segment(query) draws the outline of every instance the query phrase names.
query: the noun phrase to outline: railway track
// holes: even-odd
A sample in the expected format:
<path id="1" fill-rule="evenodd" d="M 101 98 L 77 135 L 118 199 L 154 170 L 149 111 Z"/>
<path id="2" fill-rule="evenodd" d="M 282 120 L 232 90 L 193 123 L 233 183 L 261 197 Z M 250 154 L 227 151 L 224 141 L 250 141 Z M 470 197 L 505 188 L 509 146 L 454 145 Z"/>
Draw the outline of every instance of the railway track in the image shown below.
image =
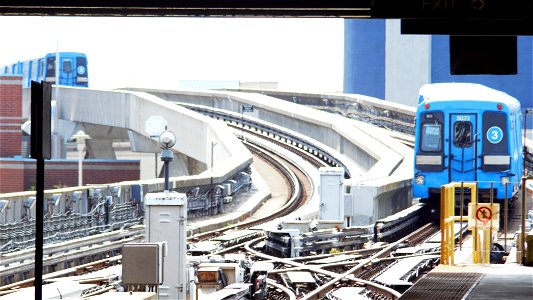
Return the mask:
<path id="1" fill-rule="evenodd" d="M 44 247 L 43 272 L 44 274 L 43 279 L 49 280 L 54 278 L 72 275 L 77 275 L 93 271 L 108 266 L 116 264 L 120 261 L 120 252 L 123 244 L 130 242 L 140 242 L 144 240 L 144 226 L 138 226 L 129 230 L 116 231 L 61 243 L 48 245 Z M 0 278 L 2 278 L 2 285 L 0 288 L 0 295 L 12 292 L 20 288 L 29 286 L 33 286 L 34 258 L 34 249 L 28 249 L 26 250 L 7 254 L 1 257 Z"/>
<path id="2" fill-rule="evenodd" d="M 354 250 L 336 254 L 329 254 L 317 256 L 300 257 L 291 259 L 287 258 L 280 258 L 265 254 L 254 249 L 253 245 L 260 240 L 249 241 L 245 247 L 248 254 L 256 258 L 271 262 L 278 266 L 274 271 L 269 274 L 281 279 L 283 273 L 289 272 L 302 271 L 310 272 L 316 275 L 323 284 L 311 290 L 300 290 L 298 295 L 295 294 L 294 289 L 289 288 L 285 292 L 287 297 L 297 297 L 300 299 L 324 299 L 325 295 L 334 290 L 344 287 L 362 287 L 368 290 L 368 295 L 372 294 L 383 299 L 398 299 L 402 294 L 392 289 L 370 281 L 375 271 L 376 262 L 382 259 L 388 259 L 393 251 L 401 244 L 417 244 L 419 236 L 427 236 L 429 232 L 433 232 L 433 224 L 427 224 L 410 234 L 394 242 L 387 245 L 369 249 Z M 316 264 L 311 263 L 325 258 L 338 256 L 345 255 L 354 256 L 353 260 L 336 263 Z M 327 270 L 331 268 L 338 268 L 340 266 L 339 273 Z M 370 272 L 367 270 L 375 270 Z"/>
<path id="3" fill-rule="evenodd" d="M 138 226 L 135 230 L 125 231 L 114 231 L 81 239 L 73 240 L 65 243 L 49 245 L 45 247 L 44 271 L 46 280 L 87 272 L 96 269 L 95 265 L 112 265 L 116 262 L 120 262 L 120 251 L 123 244 L 129 242 L 141 242 L 144 238 L 144 226 Z M 294 164 L 283 158 L 281 154 L 275 154 L 250 141 L 243 141 L 250 151 L 261 157 L 280 172 L 286 178 L 290 191 L 290 197 L 280 210 L 267 217 L 243 221 L 233 225 L 225 226 L 216 230 L 193 235 L 187 239 L 191 243 L 208 239 L 218 236 L 227 231 L 249 228 L 283 216 L 293 211 L 306 202 L 312 190 L 312 184 L 307 176 Z M 34 249 L 14 252 L 2 257 L 3 267 L 0 268 L 0 277 L 3 283 L 0 289 L 0 295 L 12 292 L 20 288 L 33 285 Z M 241 247 L 242 243 L 217 252 L 222 253 Z M 96 262 L 85 263 L 84 259 L 94 259 Z"/>
<path id="4" fill-rule="evenodd" d="M 298 172 L 297 167 L 281 157 L 280 155 L 273 154 L 250 141 L 243 141 L 247 148 L 253 153 L 259 156 L 270 164 L 284 176 L 290 191 L 288 200 L 279 210 L 274 212 L 269 216 L 251 220 L 246 220 L 211 231 L 195 234 L 188 238 L 189 242 L 202 241 L 218 236 L 223 232 L 238 229 L 245 229 L 253 227 L 288 214 L 296 209 L 307 201 L 309 192 L 309 188 L 305 188 L 302 182 L 306 181 L 305 186 L 309 187 L 311 185 L 310 180 L 302 171 Z"/>
<path id="5" fill-rule="evenodd" d="M 360 255 L 361 257 L 347 262 L 337 263 L 329 263 L 311 266 L 305 262 L 331 256 L 313 256 L 313 258 L 283 259 L 263 254 L 251 248 L 252 243 L 260 242 L 262 238 L 235 244 L 214 254 L 218 254 L 239 249 L 245 247 L 248 255 L 257 259 L 275 262 L 279 266 L 288 266 L 287 270 L 306 270 L 316 274 L 317 282 L 321 283 L 319 288 L 298 295 L 284 284 L 271 282 L 273 287 L 277 291 L 271 299 L 283 299 L 296 299 L 297 296 L 304 299 L 320 299 L 331 291 L 342 287 L 353 286 L 366 288 L 370 293 L 395 300 L 398 296 L 398 292 L 369 281 L 375 275 L 370 272 L 366 272 L 374 266 L 376 261 L 385 260 L 399 243 L 416 243 L 417 236 L 423 236 L 427 234 L 420 230 L 406 237 L 383 247 L 343 252 L 344 255 Z M 225 232 L 232 230 L 246 229 L 280 217 L 286 215 L 305 203 L 310 195 L 312 183 L 305 173 L 296 165 L 284 160 L 279 154 L 274 154 L 260 143 L 256 143 L 251 139 L 244 139 L 243 143 L 255 154 L 267 161 L 281 172 L 286 179 L 290 188 L 290 197 L 282 208 L 266 218 L 244 221 L 233 225 L 225 226 L 219 229 L 194 235 L 188 238 L 189 242 L 203 241 L 220 235 Z M 314 167 L 329 166 L 339 166 L 341 162 L 330 159 L 332 158 L 309 146 L 289 140 L 278 134 L 267 133 L 250 128 L 247 131 L 246 126 L 230 124 L 238 130 L 244 130 L 249 134 L 266 139 L 300 156 L 304 156 Z M 110 253 L 112 257 L 96 261 L 94 267 L 91 263 L 69 268 L 65 264 L 65 270 L 56 272 L 52 269 L 48 270 L 47 280 L 62 276 L 90 271 L 102 265 L 112 265 L 120 262 L 120 255 L 115 256 L 111 254 L 122 246 L 120 241 L 114 245 L 107 245 L 107 248 L 89 250 L 89 245 L 77 254 L 71 253 L 69 259 L 63 259 L 58 256 L 55 265 L 75 260 L 78 255 L 92 255 L 90 251 L 95 251 L 100 253 Z M 28 265 L 31 254 L 19 264 L 21 269 L 11 272 L 18 275 L 20 280 L 1 287 L 0 294 L 9 292 L 18 286 L 32 285 L 31 273 L 24 269 L 24 264 Z M 273 274 L 287 272 L 278 268 Z M 142 239 L 141 235 L 129 238 Z"/>

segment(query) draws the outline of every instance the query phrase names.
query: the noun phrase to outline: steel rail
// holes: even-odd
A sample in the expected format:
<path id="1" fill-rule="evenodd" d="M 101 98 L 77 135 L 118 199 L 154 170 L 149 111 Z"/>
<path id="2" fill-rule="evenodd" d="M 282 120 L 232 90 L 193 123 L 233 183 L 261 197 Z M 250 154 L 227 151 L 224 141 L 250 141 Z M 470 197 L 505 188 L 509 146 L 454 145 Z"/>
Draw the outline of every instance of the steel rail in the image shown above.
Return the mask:
<path id="1" fill-rule="evenodd" d="M 95 261 L 81 265 L 54 272 L 49 273 L 43 275 L 43 280 L 47 281 L 50 280 L 71 275 L 78 275 L 104 268 L 105 267 L 118 264 L 121 260 L 123 256 L 119 255 Z M 31 278 L 13 283 L 0 286 L 0 296 L 12 293 L 22 288 L 34 286 L 34 278 Z"/>
<path id="2" fill-rule="evenodd" d="M 75 248 L 89 247 L 89 246 L 102 243 L 144 234 L 144 226 L 139 226 L 138 228 L 130 230 L 123 230 L 104 233 L 92 236 L 85 237 L 74 240 L 67 241 L 55 244 L 48 244 L 43 247 L 44 256 L 51 256 L 57 253 L 65 253 L 65 251 L 69 251 Z M 1 255 L 1 265 L 8 265 L 19 262 L 22 262 L 26 260 L 33 259 L 35 250 L 33 248 Z"/>
<path id="3" fill-rule="evenodd" d="M 120 240 L 103 244 L 97 244 L 93 245 L 89 248 L 71 251 L 67 253 L 59 254 L 49 257 L 44 257 L 43 262 L 43 268 L 64 262 L 99 254 L 100 254 L 121 249 L 124 243 L 133 242 L 139 242 L 143 240 L 144 234 L 135 236 Z M 4 277 L 34 270 L 34 260 L 28 260 L 15 265 L 11 265 L 6 267 L 0 271 L 0 277 Z"/>
<path id="4" fill-rule="evenodd" d="M 353 276 L 362 269 L 362 267 L 370 263 L 375 259 L 380 258 L 387 256 L 401 243 L 409 239 L 418 235 L 420 231 L 426 230 L 427 227 L 431 226 L 431 224 L 427 224 L 416 231 L 402 238 L 395 242 L 388 245 L 383 249 L 374 255 L 369 258 L 365 259 L 362 263 L 350 269 L 341 275 L 337 276 L 326 284 L 321 286 L 305 296 L 303 299 L 307 300 L 314 299 L 318 299 L 323 296 L 332 289 L 334 285 L 345 277 L 349 276 Z M 368 288 L 373 291 L 380 294 L 385 295 L 392 299 L 397 299 L 402 295 L 394 290 L 384 286 L 377 284 L 369 282 L 371 284 L 365 283 Z"/>
<path id="5" fill-rule="evenodd" d="M 272 155 L 261 149 L 259 147 L 247 142 L 244 142 L 247 147 L 254 153 L 259 155 L 277 168 L 287 178 L 291 191 L 289 200 L 277 211 L 271 215 L 266 217 L 253 220 L 243 221 L 236 224 L 229 225 L 218 229 L 202 233 L 195 234 L 189 237 L 188 236 L 188 241 L 195 241 L 208 239 L 212 237 L 217 236 L 222 232 L 233 229 L 243 229 L 252 227 L 285 215 L 293 211 L 295 207 L 299 206 L 306 196 L 302 189 L 302 185 L 299 178 L 294 173 L 287 165 L 281 162 Z"/>
<path id="6" fill-rule="evenodd" d="M 280 290 L 287 295 L 288 298 L 286 298 L 284 299 L 291 300 L 296 300 L 296 295 L 289 289 L 282 285 L 278 284 L 275 280 L 269 279 L 267 279 L 267 281 L 268 285 L 272 286 L 275 288 Z"/>

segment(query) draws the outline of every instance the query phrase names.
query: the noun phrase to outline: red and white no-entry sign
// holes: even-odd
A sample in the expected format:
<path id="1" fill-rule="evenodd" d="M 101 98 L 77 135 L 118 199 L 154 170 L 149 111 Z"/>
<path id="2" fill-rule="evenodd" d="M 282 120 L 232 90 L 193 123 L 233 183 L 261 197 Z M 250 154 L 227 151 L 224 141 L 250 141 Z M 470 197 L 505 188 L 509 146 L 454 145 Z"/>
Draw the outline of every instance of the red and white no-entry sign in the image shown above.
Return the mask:
<path id="1" fill-rule="evenodd" d="M 470 203 L 468 210 L 469 219 L 468 224 L 469 229 L 475 229 L 473 228 L 482 229 L 486 229 L 490 226 L 494 230 L 499 230 L 499 204 L 481 203 L 474 204 Z"/>

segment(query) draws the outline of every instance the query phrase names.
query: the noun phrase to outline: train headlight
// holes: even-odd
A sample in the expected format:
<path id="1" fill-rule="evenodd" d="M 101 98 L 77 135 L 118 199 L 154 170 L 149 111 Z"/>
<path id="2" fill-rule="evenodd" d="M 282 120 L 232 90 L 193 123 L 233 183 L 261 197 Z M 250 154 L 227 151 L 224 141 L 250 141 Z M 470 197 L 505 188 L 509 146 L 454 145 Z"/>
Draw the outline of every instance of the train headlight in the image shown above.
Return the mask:
<path id="1" fill-rule="evenodd" d="M 425 176 L 421 175 L 419 175 L 415 177 L 415 181 L 417 185 L 421 185 L 425 184 Z"/>
<path id="2" fill-rule="evenodd" d="M 504 176 L 506 177 L 501 177 L 501 181 L 500 179 L 501 185 L 509 184 L 510 182 L 510 181 L 509 177 Z"/>

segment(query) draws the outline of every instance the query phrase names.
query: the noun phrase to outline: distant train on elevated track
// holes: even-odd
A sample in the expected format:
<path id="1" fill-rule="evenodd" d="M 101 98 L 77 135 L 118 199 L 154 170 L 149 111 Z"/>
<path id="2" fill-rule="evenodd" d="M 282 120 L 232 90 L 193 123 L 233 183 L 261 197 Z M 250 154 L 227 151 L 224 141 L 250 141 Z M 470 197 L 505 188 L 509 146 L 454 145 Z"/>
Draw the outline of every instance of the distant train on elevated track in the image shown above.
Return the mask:
<path id="1" fill-rule="evenodd" d="M 0 67 L 0 74 L 5 75 L 23 75 L 23 88 L 30 88 L 32 80 L 38 82 L 43 81 L 55 84 L 57 75 L 59 80 L 59 85 L 79 87 L 88 87 L 88 64 L 86 54 L 75 52 L 60 52 L 58 53 L 50 53 L 42 57 L 21 61 Z M 59 73 L 55 74 L 57 66 L 56 61 L 56 54 L 59 56 Z"/>

